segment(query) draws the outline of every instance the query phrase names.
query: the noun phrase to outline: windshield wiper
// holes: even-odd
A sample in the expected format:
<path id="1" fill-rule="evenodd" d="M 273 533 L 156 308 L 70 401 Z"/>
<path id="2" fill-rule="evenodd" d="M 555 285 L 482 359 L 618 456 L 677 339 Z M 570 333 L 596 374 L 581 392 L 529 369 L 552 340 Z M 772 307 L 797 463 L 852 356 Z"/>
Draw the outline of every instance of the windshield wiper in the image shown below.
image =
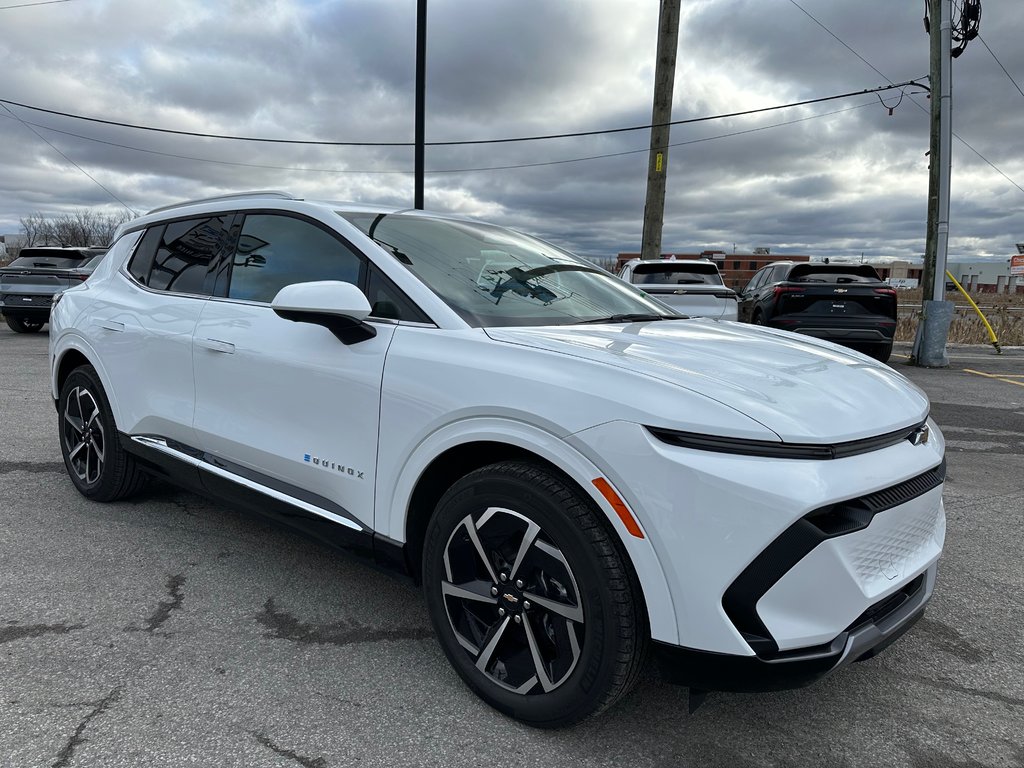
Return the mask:
<path id="1" fill-rule="evenodd" d="M 682 319 L 690 319 L 686 315 L 665 315 L 638 313 L 629 313 L 627 314 L 618 314 L 602 317 L 578 321 L 572 324 L 578 325 L 583 324 L 601 324 L 654 321 Z"/>

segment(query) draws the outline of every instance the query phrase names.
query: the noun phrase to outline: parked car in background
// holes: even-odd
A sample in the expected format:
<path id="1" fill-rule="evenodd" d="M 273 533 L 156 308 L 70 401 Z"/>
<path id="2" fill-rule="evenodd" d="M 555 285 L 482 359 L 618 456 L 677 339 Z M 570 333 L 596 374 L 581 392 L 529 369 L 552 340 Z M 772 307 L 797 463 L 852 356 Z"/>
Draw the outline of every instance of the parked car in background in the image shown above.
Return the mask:
<path id="1" fill-rule="evenodd" d="M 15 260 L 7 266 L 0 268 L 0 310 L 9 328 L 20 333 L 38 332 L 48 321 L 54 296 L 62 291 L 87 280 L 108 249 L 101 248 L 27 247 L 23 249 Z"/>
<path id="2" fill-rule="evenodd" d="M 242 506 L 409 574 L 423 585 L 428 613 L 443 651 L 468 686 L 498 710 L 540 727 L 567 725 L 609 707 L 637 682 L 650 649 L 673 678 L 696 689 L 753 690 L 805 685 L 853 661 L 870 658 L 915 624 L 931 595 L 944 536 L 944 444 L 922 392 L 894 370 L 828 344 L 750 326 L 684 318 L 640 290 L 575 256 L 522 233 L 450 215 L 304 200 L 266 191 L 172 205 L 126 224 L 91 280 L 63 292 L 53 310 L 48 346 L 58 437 L 69 481 L 88 499 L 107 502 L 132 496 L 151 474 Z"/>
<path id="3" fill-rule="evenodd" d="M 725 286 L 717 266 L 710 260 L 650 260 L 632 259 L 623 265 L 619 273 L 620 278 L 635 285 L 682 314 L 694 317 L 706 317 L 722 320 L 737 320 L 737 294 Z"/>
<path id="4" fill-rule="evenodd" d="M 812 336 L 862 351 L 885 363 L 891 354 L 897 319 L 897 290 L 882 281 L 873 267 L 865 264 L 832 264 L 816 262 L 776 262 L 760 269 L 739 295 L 739 320 Z"/>

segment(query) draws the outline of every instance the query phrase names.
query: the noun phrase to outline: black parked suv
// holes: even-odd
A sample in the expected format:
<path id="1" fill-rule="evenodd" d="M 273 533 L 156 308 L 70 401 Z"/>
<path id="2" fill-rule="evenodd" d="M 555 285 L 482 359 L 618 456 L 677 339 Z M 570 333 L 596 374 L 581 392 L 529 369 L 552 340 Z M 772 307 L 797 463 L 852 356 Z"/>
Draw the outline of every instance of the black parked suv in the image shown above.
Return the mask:
<path id="1" fill-rule="evenodd" d="M 883 362 L 890 358 L 897 317 L 897 291 L 882 281 L 872 266 L 861 264 L 832 264 L 813 262 L 775 262 L 759 270 L 740 294 L 738 312 L 740 320 L 817 337 L 862 351 Z"/>
<path id="2" fill-rule="evenodd" d="M 107 248 L 69 247 L 28 247 L 22 249 L 18 257 L 10 265 L 0 268 L 0 312 L 9 327 L 17 333 L 30 333 L 39 331 L 48 321 L 54 296 L 67 289 L 86 280 L 98 264 Z"/>

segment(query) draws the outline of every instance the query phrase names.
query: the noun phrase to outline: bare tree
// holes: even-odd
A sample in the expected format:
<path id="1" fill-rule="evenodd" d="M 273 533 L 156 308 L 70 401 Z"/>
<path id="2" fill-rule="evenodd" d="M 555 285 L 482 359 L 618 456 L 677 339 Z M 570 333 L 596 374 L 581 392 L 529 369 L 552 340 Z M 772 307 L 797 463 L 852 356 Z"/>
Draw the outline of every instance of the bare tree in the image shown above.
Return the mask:
<path id="1" fill-rule="evenodd" d="M 103 214 L 97 216 L 94 229 L 93 245 L 106 246 L 111 245 L 115 231 L 120 225 L 129 221 L 132 217 L 129 212 L 123 210 L 117 213 Z"/>
<path id="2" fill-rule="evenodd" d="M 36 245 L 44 242 L 44 235 L 47 225 L 46 217 L 40 212 L 34 212 L 19 219 L 24 239 L 22 245 L 27 247 Z"/>
<path id="3" fill-rule="evenodd" d="M 20 219 L 22 229 L 25 236 L 25 245 L 54 245 L 65 247 L 105 246 L 109 245 L 118 226 L 130 218 L 127 212 L 109 213 L 99 213 L 90 209 L 78 209 L 70 213 L 61 214 L 47 218 L 41 213 L 34 213 Z"/>

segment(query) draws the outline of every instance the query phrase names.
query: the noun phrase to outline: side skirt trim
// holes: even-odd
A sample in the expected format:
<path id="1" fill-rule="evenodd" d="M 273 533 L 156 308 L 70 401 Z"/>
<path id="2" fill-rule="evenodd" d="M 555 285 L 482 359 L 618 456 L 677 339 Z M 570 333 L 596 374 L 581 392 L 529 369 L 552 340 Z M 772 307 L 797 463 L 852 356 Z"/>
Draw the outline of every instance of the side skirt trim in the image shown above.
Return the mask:
<path id="1" fill-rule="evenodd" d="M 133 442 L 165 454 L 172 458 L 206 472 L 305 511 L 359 532 L 368 532 L 367 528 L 354 520 L 230 471 L 213 463 L 206 454 L 184 446 L 172 445 L 165 438 L 143 435 L 129 436 Z"/>

